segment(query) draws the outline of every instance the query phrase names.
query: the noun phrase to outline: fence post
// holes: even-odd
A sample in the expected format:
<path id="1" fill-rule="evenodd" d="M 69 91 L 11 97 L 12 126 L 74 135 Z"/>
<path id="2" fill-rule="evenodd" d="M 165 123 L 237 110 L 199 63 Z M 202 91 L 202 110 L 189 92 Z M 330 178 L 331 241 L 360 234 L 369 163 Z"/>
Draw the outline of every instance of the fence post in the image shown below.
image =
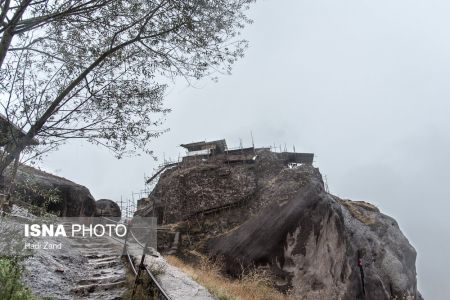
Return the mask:
<path id="1" fill-rule="evenodd" d="M 145 257 L 145 256 L 147 252 L 148 244 L 146 243 L 144 247 L 143 252 L 141 257 L 141 261 L 138 268 L 137 273 L 135 280 L 133 289 L 132 294 L 132 298 L 134 297 L 136 290 L 138 284 L 140 284 L 140 277 L 141 271 L 145 269 L 145 263 L 144 265 Z"/>
<path id="2" fill-rule="evenodd" d="M 130 227 L 131 227 L 129 223 L 127 221 L 126 226 L 126 233 L 125 237 L 123 250 L 122 255 L 122 256 L 126 255 L 127 251 L 127 240 L 129 235 Z"/>

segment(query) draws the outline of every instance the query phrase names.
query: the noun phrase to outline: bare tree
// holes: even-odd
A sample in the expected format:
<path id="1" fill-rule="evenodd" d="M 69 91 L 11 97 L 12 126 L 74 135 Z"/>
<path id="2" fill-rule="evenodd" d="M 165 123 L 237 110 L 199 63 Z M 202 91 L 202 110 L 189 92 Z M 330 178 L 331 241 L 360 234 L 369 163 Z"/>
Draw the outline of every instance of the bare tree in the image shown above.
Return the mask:
<path id="1" fill-rule="evenodd" d="M 189 81 L 218 73 L 229 73 L 234 62 L 242 56 L 247 43 L 239 38 L 240 30 L 250 21 L 244 13 L 253 0 L 191 0 L 177 1 L 165 0 L 153 1 L 136 0 L 116 1 L 84 1 L 86 11 L 66 8 L 70 13 L 55 16 L 54 12 L 43 12 L 40 17 L 39 10 L 34 10 L 29 20 L 19 19 L 14 26 L 17 34 L 3 50 L 7 49 L 2 68 L 0 88 L 1 105 L 5 116 L 25 131 L 25 135 L 14 138 L 8 150 L 0 160 L 0 173 L 4 171 L 18 153 L 25 149 L 36 136 L 41 142 L 41 147 L 54 148 L 70 138 L 81 138 L 108 147 L 118 156 L 138 150 L 149 151 L 149 140 L 162 134 L 159 126 L 163 117 L 169 110 L 163 107 L 163 96 L 168 81 L 180 76 Z M 32 2 L 36 6 L 49 1 L 31 1 L 23 0 L 16 6 L 16 13 L 25 6 L 24 16 Z M 5 8 L 6 0 L 0 3 Z M 78 1 L 66 1 L 70 4 Z M 40 20 L 34 23 L 30 20 Z"/>

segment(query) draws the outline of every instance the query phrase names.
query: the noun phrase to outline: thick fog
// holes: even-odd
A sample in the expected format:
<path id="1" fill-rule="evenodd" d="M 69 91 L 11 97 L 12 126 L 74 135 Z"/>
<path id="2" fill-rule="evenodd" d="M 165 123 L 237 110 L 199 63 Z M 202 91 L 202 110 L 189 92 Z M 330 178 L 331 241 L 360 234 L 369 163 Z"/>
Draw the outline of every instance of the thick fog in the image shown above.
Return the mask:
<path id="1" fill-rule="evenodd" d="M 147 156 L 117 160 L 106 150 L 75 141 L 50 154 L 42 164 L 44 168 L 88 187 L 96 198 L 108 198 L 117 200 L 143 188 L 144 174 L 150 175 L 163 158 L 176 158 L 184 151 L 177 145 L 187 142 L 225 138 L 230 146 L 251 145 L 251 131 L 257 146 L 281 145 L 316 154 L 315 164 L 326 177 L 331 192 L 341 197 L 374 203 L 385 213 L 394 217 L 418 253 L 417 262 L 419 288 L 426 299 L 450 299 L 450 220 L 448 216 L 450 201 L 446 187 L 450 186 L 450 2 L 435 0 L 421 1 L 415 0 L 379 1 L 265 0 L 254 5 L 250 12 L 255 22 L 245 30 L 244 35 L 251 43 L 246 56 L 236 64 L 232 76 L 221 76 L 218 83 L 207 80 L 195 83 L 195 87 L 189 87 L 181 80 L 168 90 L 166 105 L 173 109 L 164 125 L 172 130 L 154 142 L 153 148 L 160 161 L 156 162 Z"/>

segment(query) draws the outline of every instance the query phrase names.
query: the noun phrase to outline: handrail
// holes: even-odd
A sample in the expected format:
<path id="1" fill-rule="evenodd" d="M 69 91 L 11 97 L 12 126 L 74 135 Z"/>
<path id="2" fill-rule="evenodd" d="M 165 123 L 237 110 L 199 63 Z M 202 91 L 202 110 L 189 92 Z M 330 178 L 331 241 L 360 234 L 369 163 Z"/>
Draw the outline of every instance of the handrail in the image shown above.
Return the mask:
<path id="1" fill-rule="evenodd" d="M 115 223 L 118 224 L 119 222 L 103 216 L 99 217 Z"/>
<path id="2" fill-rule="evenodd" d="M 144 267 L 153 284 L 156 288 L 158 293 L 163 296 L 165 300 L 172 300 L 164 290 L 159 283 L 156 278 L 151 272 L 148 268 L 148 267 L 144 265 L 145 266 L 139 266 L 140 268 Z M 124 244 L 124 251 L 123 255 L 126 255 L 128 261 L 135 276 L 138 276 L 138 272 L 135 267 L 128 250 L 127 240 L 123 241 L 117 238 L 116 238 L 111 235 L 111 239 L 112 238 L 117 241 Z M 147 248 L 147 245 L 143 245 L 134 235 L 131 230 L 129 230 L 133 239 L 136 241 L 138 245 L 144 249 L 142 256 L 143 256 L 141 264 L 144 260 Z M 105 217 L 100 217 L 110 221 L 117 223 L 119 223 L 115 221 Z M 2 213 L 12 216 L 13 215 L 2 210 Z M 127 226 L 127 232 L 128 230 L 132 226 Z"/>
<path id="3" fill-rule="evenodd" d="M 152 176 L 148 179 L 146 180 L 146 184 L 148 184 L 153 180 L 166 169 L 177 165 L 180 164 L 177 162 L 172 162 L 168 163 L 159 167 L 159 170 Z"/>
<path id="4" fill-rule="evenodd" d="M 147 273 L 156 286 L 162 296 L 167 300 L 171 300 L 170 296 L 168 295 L 160 285 L 157 280 L 148 268 L 149 267 L 145 266 L 145 269 Z"/>
<path id="5" fill-rule="evenodd" d="M 130 229 L 130 233 L 132 237 L 136 242 L 137 243 L 143 248 L 145 248 L 145 245 L 144 245 L 140 242 L 139 241 L 135 236 L 131 230 Z"/>
<path id="6" fill-rule="evenodd" d="M 143 265 L 151 281 L 156 288 L 158 293 L 166 300 L 173 300 L 168 295 L 148 268 L 147 266 Z M 137 271 L 131 258 L 131 256 L 128 250 L 128 246 L 127 241 L 128 233 L 124 242 L 112 236 L 111 237 L 115 240 L 119 241 L 119 242 L 124 244 L 124 255 L 126 255 L 127 259 L 136 278 L 138 278 L 140 272 Z M 127 223 L 127 232 L 129 232 L 134 240 L 143 250 L 141 265 L 143 263 L 147 248 L 147 245 L 142 244 L 136 237 L 131 230 L 131 226 Z M 101 218 L 112 222 L 119 223 L 119 222 L 113 220 L 102 216 Z M 142 267 L 140 264 L 139 271 Z M 134 294 L 134 289 L 133 292 Z"/>
<path id="7" fill-rule="evenodd" d="M 172 300 L 159 283 L 156 278 L 151 272 L 148 268 L 148 267 L 144 265 L 144 270 L 145 268 L 146 272 L 150 278 L 151 282 L 153 283 L 156 288 L 158 293 L 166 300 Z M 132 270 L 136 277 L 137 275 L 138 277 L 138 272 L 135 267 L 130 255 L 128 251 L 128 245 L 125 245 L 125 253 L 131 266 Z M 143 255 L 145 255 L 146 249 L 145 245 L 144 247 L 144 251 Z M 141 266 L 138 267 L 141 268 Z"/>
<path id="8" fill-rule="evenodd" d="M 125 242 L 121 240 L 120 239 L 115 237 L 111 235 L 110 236 L 111 238 L 117 241 L 122 244 L 125 244 Z"/>
<path id="9" fill-rule="evenodd" d="M 133 272 L 135 275 L 136 277 L 137 273 L 136 268 L 135 268 L 133 263 L 131 259 L 131 257 L 127 249 L 126 250 L 126 255 L 127 257 Z"/>

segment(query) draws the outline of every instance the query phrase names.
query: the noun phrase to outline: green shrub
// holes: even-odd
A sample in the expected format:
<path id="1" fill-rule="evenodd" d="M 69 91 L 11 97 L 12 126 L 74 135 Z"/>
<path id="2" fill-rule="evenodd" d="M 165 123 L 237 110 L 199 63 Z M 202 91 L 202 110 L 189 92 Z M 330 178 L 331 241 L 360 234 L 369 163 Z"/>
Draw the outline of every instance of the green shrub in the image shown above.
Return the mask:
<path id="1" fill-rule="evenodd" d="M 32 300 L 39 299 L 32 295 L 29 289 L 21 282 L 21 278 L 23 267 L 21 263 L 21 259 L 18 257 L 0 257 L 0 299 L 5 300 Z"/>

